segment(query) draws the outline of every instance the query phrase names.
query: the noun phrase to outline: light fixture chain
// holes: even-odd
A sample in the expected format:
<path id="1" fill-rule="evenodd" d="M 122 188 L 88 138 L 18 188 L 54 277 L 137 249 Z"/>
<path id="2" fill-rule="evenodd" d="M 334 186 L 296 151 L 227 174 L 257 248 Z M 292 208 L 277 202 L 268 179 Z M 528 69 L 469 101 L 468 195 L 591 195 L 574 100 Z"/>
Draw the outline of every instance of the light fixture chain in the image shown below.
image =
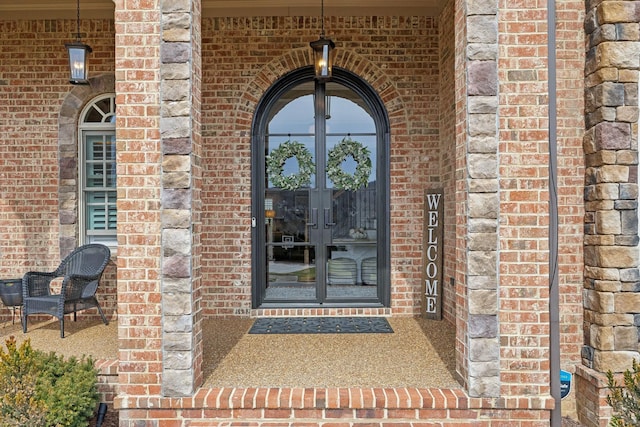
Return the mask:
<path id="1" fill-rule="evenodd" d="M 321 0 L 321 37 L 323 37 L 325 36 L 324 25 L 324 0 Z"/>
<path id="2" fill-rule="evenodd" d="M 81 40 L 80 25 L 80 0 L 77 0 L 77 34 L 76 32 L 77 40 L 80 41 Z"/>

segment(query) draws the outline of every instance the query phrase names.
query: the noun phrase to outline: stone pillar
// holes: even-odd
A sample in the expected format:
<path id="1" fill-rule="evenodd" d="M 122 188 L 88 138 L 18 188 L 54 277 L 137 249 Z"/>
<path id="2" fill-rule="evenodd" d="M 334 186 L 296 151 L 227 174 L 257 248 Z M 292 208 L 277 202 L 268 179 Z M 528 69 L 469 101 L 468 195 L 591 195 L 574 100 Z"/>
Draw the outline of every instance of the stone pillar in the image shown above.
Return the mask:
<path id="1" fill-rule="evenodd" d="M 498 102 L 497 89 L 498 85 L 497 62 L 498 49 L 497 0 L 483 1 L 469 0 L 466 7 L 467 43 L 467 109 L 468 137 L 467 156 L 468 222 L 467 273 L 468 299 L 468 386 L 470 397 L 496 397 L 500 395 L 500 345 L 498 335 L 498 288 L 497 265 L 499 196 L 497 154 L 498 150 L 497 119 Z"/>
<path id="2" fill-rule="evenodd" d="M 161 4 L 162 19 L 161 64 L 160 68 L 161 86 L 161 118 L 160 123 L 162 148 L 162 275 L 163 347 L 163 396 L 187 396 L 193 393 L 201 380 L 201 344 L 197 340 L 200 325 L 197 321 L 199 271 L 198 234 L 200 172 L 201 55 L 200 0 L 163 0 Z"/>
<path id="3" fill-rule="evenodd" d="M 638 331 L 640 315 L 640 302 L 638 264 L 638 73 L 640 67 L 640 45 L 639 41 L 640 1 L 588 0 L 586 4 L 587 10 L 585 28 L 588 40 L 588 49 L 586 61 L 585 97 L 586 131 L 583 144 L 586 157 L 585 221 L 584 344 L 582 355 L 583 367 L 577 371 L 578 389 L 584 390 L 584 396 L 577 398 L 579 415 L 583 424 L 596 426 L 603 414 L 593 413 L 592 408 L 600 408 L 603 401 L 589 402 L 589 396 L 602 396 L 603 373 L 608 371 L 621 372 L 631 367 L 632 359 L 638 358 Z"/>

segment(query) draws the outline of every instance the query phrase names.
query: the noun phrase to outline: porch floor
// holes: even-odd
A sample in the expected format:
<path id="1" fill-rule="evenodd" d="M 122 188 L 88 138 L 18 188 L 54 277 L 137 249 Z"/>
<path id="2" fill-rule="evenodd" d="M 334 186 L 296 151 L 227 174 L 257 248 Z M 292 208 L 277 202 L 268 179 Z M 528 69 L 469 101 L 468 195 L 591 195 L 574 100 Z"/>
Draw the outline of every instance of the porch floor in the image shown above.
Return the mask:
<path id="1" fill-rule="evenodd" d="M 460 388 L 454 374 L 455 360 L 455 329 L 448 322 L 409 318 L 388 318 L 394 334 L 320 334 L 252 335 L 246 334 L 254 319 L 210 319 L 204 321 L 204 387 L 388 387 Z M 23 334 L 19 323 L 0 322 L 0 337 L 4 346 L 5 339 L 13 334 L 19 342 L 29 337 L 34 348 L 46 351 L 54 351 L 67 357 L 89 355 L 96 359 L 117 359 L 117 323 L 114 319 L 107 327 L 98 320 L 79 320 L 75 322 L 65 319 L 65 339 L 59 339 L 58 321 L 30 322 L 27 334 Z"/>

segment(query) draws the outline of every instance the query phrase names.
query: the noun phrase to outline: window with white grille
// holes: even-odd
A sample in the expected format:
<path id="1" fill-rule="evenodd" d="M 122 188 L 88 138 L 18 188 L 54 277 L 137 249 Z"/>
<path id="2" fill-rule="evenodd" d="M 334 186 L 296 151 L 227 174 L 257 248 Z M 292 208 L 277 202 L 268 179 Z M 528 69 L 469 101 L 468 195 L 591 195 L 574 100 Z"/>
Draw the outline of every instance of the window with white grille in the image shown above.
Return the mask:
<path id="1" fill-rule="evenodd" d="M 116 235 L 116 154 L 115 109 L 115 94 L 101 95 L 88 104 L 81 115 L 81 120 L 79 126 L 79 160 L 80 183 L 79 206 L 81 243 L 101 243 L 113 247 L 117 246 Z"/>

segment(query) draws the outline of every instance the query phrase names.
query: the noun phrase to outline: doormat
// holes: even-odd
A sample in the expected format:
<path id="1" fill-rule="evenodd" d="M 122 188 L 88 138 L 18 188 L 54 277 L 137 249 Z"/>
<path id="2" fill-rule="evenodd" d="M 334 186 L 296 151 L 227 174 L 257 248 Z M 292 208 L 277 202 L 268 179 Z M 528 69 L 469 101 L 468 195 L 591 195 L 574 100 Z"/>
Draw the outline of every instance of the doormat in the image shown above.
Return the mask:
<path id="1" fill-rule="evenodd" d="M 257 318 L 249 331 L 249 334 L 327 334 L 331 333 L 335 334 L 362 333 L 394 333 L 386 318 L 382 317 L 275 317 L 273 318 Z"/>

